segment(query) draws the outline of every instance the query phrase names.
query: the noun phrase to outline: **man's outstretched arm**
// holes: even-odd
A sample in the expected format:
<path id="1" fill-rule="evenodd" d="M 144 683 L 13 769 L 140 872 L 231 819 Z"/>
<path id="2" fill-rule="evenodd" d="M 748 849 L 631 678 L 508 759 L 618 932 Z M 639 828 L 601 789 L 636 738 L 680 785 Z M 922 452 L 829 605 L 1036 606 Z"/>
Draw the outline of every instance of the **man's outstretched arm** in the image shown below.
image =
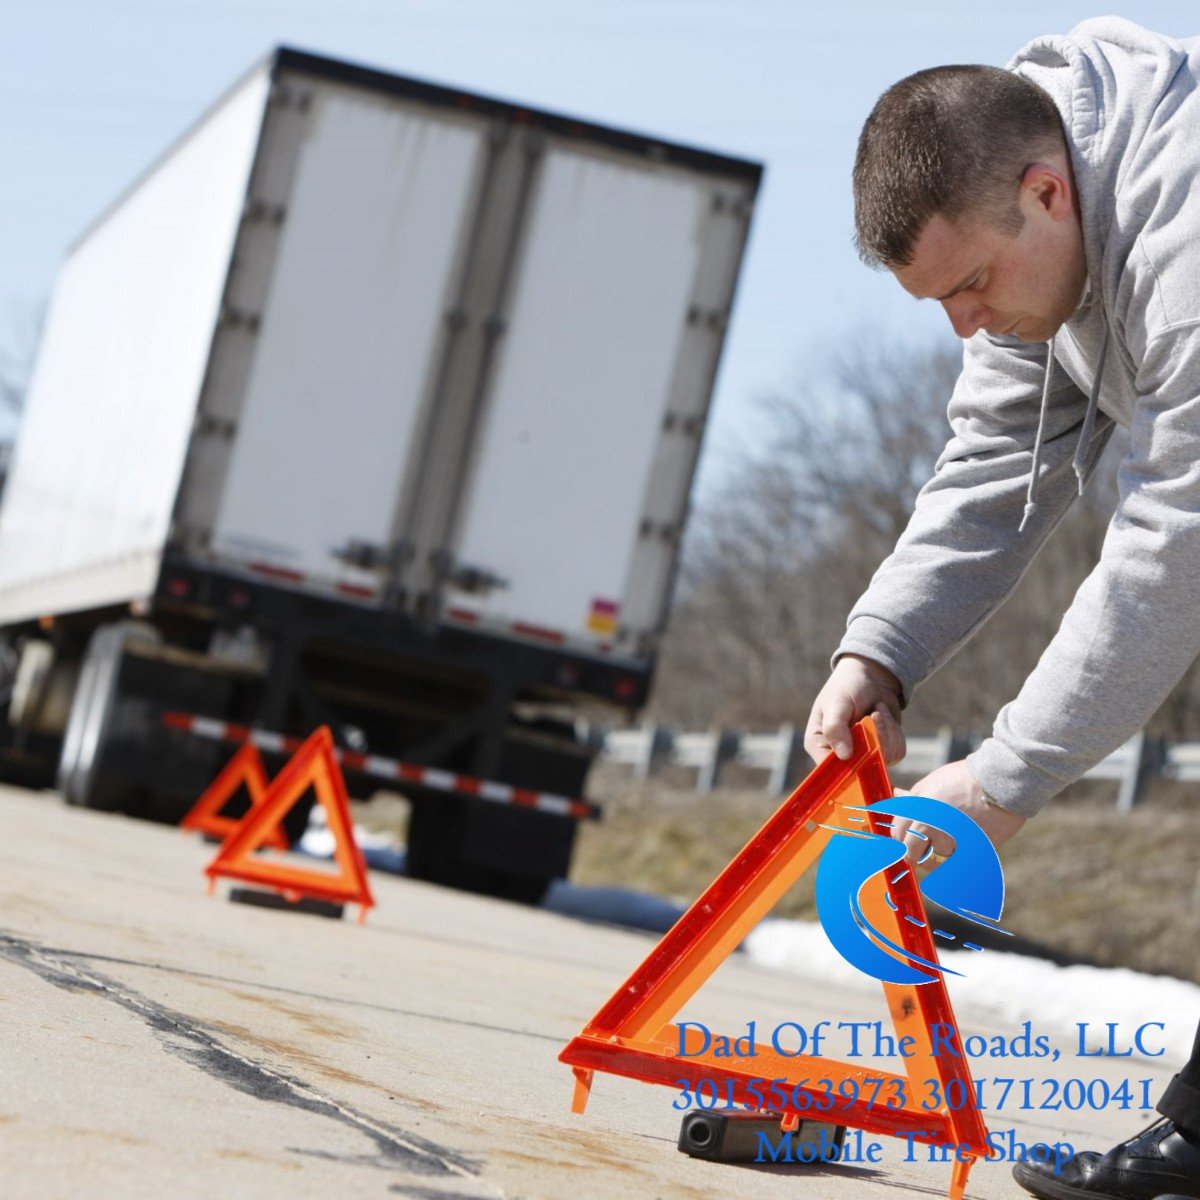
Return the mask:
<path id="1" fill-rule="evenodd" d="M 1132 349 L 1142 364 L 1135 379 L 1138 395 L 1130 426 L 1130 447 L 1118 473 L 1119 500 L 1096 567 L 1082 584 L 1056 633 L 1015 700 L 1000 711 L 993 733 L 966 762 L 988 795 L 1009 810 L 1028 817 L 1145 726 L 1200 651 L 1200 322 L 1185 322 L 1169 327 Z"/>
<path id="2" fill-rule="evenodd" d="M 805 749 L 818 760 L 831 750 L 848 756 L 850 723 L 874 712 L 889 763 L 904 756 L 898 715 L 917 685 L 963 645 L 1014 589 L 1036 553 L 1078 494 L 1072 463 L 1087 400 L 1058 365 L 1054 365 L 1043 449 L 1038 508 L 1020 533 L 1046 368 L 1047 346 L 980 334 L 965 343 L 964 366 L 949 407 L 952 435 L 931 481 L 922 489 L 906 531 L 850 614 L 846 634 L 835 655 L 833 673 L 818 697 L 806 727 Z M 1101 417 L 1086 460 L 1090 471 L 1098 460 L 1113 426 Z"/>
<path id="3" fill-rule="evenodd" d="M 976 818 L 998 845 L 1054 796 L 1143 727 L 1200 652 L 1197 600 L 1200 590 L 1200 323 L 1168 329 L 1147 343 L 1137 381 L 1139 396 L 1131 424 L 1131 446 L 1118 475 L 1120 497 L 1098 564 L 1079 589 L 1059 629 L 1016 698 L 999 713 L 992 736 L 968 759 L 944 766 L 916 784 L 913 791 L 954 804 Z M 917 829 L 929 837 L 936 852 L 945 853 L 944 837 L 934 831 Z M 923 845 L 910 833 L 910 854 Z M 897 822 L 897 836 L 910 832 Z"/>

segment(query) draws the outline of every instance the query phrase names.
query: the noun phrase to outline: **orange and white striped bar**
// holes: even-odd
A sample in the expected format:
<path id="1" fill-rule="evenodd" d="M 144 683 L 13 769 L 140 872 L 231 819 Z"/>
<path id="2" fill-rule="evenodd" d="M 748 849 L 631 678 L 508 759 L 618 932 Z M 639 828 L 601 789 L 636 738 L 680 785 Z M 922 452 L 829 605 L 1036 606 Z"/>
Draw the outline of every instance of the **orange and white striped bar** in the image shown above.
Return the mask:
<path id="1" fill-rule="evenodd" d="M 585 801 L 532 790 L 378 756 L 361 754 L 337 748 L 335 752 L 340 764 L 345 768 L 386 780 L 404 782 L 438 791 L 467 796 L 502 804 L 509 804 L 576 819 L 597 819 L 601 813 L 597 806 Z M 263 751 L 293 754 L 303 739 L 206 717 L 170 711 L 163 714 L 162 721 L 165 727 L 208 739 L 233 743 L 251 742 Z"/>

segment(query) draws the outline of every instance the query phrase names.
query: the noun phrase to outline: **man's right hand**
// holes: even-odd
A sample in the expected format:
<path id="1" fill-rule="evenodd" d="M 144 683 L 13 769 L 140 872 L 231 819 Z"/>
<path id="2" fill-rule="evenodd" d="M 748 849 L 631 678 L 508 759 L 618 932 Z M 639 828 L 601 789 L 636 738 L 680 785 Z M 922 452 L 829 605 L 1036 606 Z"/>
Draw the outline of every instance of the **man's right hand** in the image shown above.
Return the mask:
<path id="1" fill-rule="evenodd" d="M 832 750 L 842 760 L 848 759 L 852 753 L 851 725 L 869 714 L 873 715 L 885 762 L 891 764 L 900 761 L 906 754 L 905 738 L 900 726 L 900 682 L 889 670 L 873 660 L 850 654 L 839 659 L 831 675 L 816 699 L 806 727 L 804 742 L 806 752 L 818 763 Z"/>

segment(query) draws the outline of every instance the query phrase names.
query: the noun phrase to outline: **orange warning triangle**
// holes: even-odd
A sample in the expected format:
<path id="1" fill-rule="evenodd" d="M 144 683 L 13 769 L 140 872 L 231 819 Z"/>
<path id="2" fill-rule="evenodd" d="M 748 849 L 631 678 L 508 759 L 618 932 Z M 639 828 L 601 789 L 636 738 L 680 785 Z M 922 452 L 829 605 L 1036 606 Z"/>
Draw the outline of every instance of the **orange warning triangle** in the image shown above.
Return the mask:
<path id="1" fill-rule="evenodd" d="M 368 884 L 365 861 L 354 837 L 348 797 L 328 726 L 321 726 L 300 747 L 270 785 L 260 803 L 253 807 L 227 839 L 205 871 L 212 887 L 218 875 L 266 885 L 290 897 L 303 896 L 338 903 L 360 904 L 360 923 L 374 903 Z M 311 786 L 315 789 L 317 800 L 325 809 L 328 827 L 334 838 L 336 874 L 251 857 L 268 843 L 284 817 Z"/>
<path id="2" fill-rule="evenodd" d="M 875 805 L 893 794 L 872 721 L 853 727 L 853 756 L 844 762 L 829 754 L 788 798 L 559 1056 L 576 1075 L 572 1110 L 583 1113 L 595 1070 L 679 1088 L 685 1078 L 692 1087 L 711 1079 L 724 1104 L 751 1109 L 761 1106 L 764 1081 L 786 1081 L 786 1103 L 772 1107 L 781 1114 L 784 1130 L 795 1129 L 803 1113 L 872 1132 L 961 1148 L 948 1156 L 953 1168 L 948 1196 L 961 1200 L 972 1161 L 992 1154 L 942 975 L 920 985 L 882 984 L 897 1038 L 912 1037 L 903 1076 L 822 1056 L 782 1056 L 768 1046 L 756 1045 L 752 1056 L 704 1052 L 701 1031 L 687 1028 L 682 1046 L 674 1016 L 821 853 L 836 831 L 825 827 L 840 819 L 839 808 Z M 906 864 L 886 880 L 883 872 L 869 879 L 858 897 L 864 914 L 875 929 L 908 952 L 935 963 L 937 955 L 913 869 Z M 941 1106 L 930 1112 L 929 1080 L 937 1080 Z M 939 1045 L 958 1052 L 933 1054 L 932 1024 L 940 1027 Z M 871 833 L 883 833 L 885 817 L 867 814 Z M 836 1111 L 828 1112 L 825 1079 L 838 1097 Z M 710 1045 L 728 1047 L 735 1042 L 714 1036 Z"/>
<path id="3" fill-rule="evenodd" d="M 223 768 L 180 822 L 181 828 L 197 831 L 224 840 L 238 825 L 241 819 L 222 815 L 221 810 L 243 784 L 250 797 L 252 808 L 260 803 L 268 788 L 266 773 L 257 747 L 251 742 L 245 742 Z M 277 826 L 271 830 L 268 844 L 278 849 L 287 850 L 290 844 L 282 827 Z"/>

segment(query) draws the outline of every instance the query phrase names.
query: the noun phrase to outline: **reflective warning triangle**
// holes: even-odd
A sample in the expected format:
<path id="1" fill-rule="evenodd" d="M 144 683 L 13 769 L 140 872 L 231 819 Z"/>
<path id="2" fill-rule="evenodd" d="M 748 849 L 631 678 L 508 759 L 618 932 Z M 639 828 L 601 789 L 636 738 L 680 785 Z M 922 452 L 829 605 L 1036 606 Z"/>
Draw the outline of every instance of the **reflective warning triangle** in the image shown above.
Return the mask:
<path id="1" fill-rule="evenodd" d="M 241 819 L 223 815 L 221 811 L 241 785 L 245 787 L 251 802 L 251 808 L 258 805 L 267 791 L 267 777 L 257 746 L 247 741 L 234 754 L 180 822 L 181 828 L 197 831 L 223 840 L 240 824 Z M 286 851 L 290 845 L 282 827 L 277 826 L 272 829 L 267 845 Z"/>
<path id="2" fill-rule="evenodd" d="M 679 1089 L 711 1079 L 723 1103 L 750 1110 L 761 1105 L 762 1094 L 747 1091 L 747 1082 L 786 1081 L 786 1103 L 777 1106 L 785 1130 L 795 1129 L 804 1115 L 877 1133 L 963 1148 L 948 1157 L 953 1166 L 948 1196 L 961 1200 L 973 1160 L 993 1155 L 942 974 L 921 985 L 881 984 L 897 1038 L 912 1037 L 903 1075 L 817 1056 L 783 1056 L 769 1046 L 755 1045 L 753 1055 L 702 1053 L 702 1031 L 688 1028 L 683 1044 L 673 1018 L 821 853 L 836 831 L 823 827 L 846 818 L 838 810 L 871 806 L 893 795 L 873 724 L 869 719 L 853 727 L 853 756 L 844 762 L 830 753 L 794 791 L 558 1057 L 575 1072 L 573 1111 L 583 1113 L 596 1070 Z M 913 868 L 908 863 L 872 877 L 859 894 L 861 909 L 871 926 L 909 953 L 936 964 L 937 954 Z M 939 1081 L 938 1096 L 952 1098 L 930 1112 L 927 1080 Z M 868 814 L 869 832 L 882 835 L 891 819 Z M 829 1079 L 838 1100 L 832 1112 L 820 1081 Z M 958 1052 L 934 1054 L 931 1026 L 940 1025 L 938 1046 Z M 712 1035 L 711 1046 L 733 1046 L 733 1040 Z"/>
<path id="3" fill-rule="evenodd" d="M 360 904 L 360 923 L 374 902 L 369 888 L 365 861 L 354 837 L 348 797 L 328 726 L 321 726 L 303 744 L 267 788 L 266 794 L 229 836 L 205 871 L 212 886 L 219 876 L 266 885 L 290 898 L 309 897 L 336 903 Z M 334 861 L 338 870 L 332 873 L 252 856 L 270 842 L 272 833 L 277 831 L 283 819 L 311 786 L 325 811 L 328 829 L 334 838 Z"/>

